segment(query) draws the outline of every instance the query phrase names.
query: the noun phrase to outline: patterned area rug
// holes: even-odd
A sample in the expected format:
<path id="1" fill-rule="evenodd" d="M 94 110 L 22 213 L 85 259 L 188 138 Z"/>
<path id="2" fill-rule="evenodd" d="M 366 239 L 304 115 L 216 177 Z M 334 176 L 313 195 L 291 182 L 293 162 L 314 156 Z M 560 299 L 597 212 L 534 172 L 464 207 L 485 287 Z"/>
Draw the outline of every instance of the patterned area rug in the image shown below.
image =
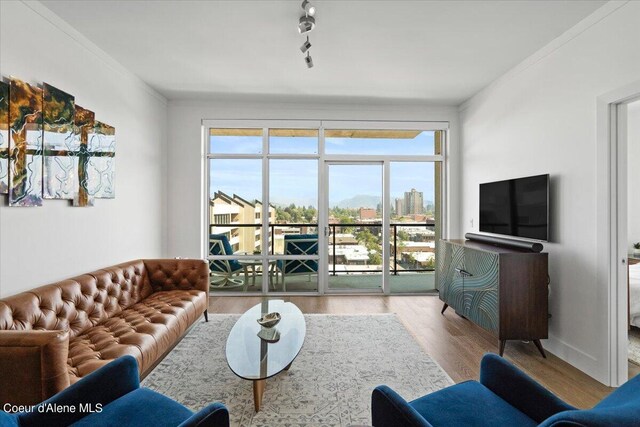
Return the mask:
<path id="1" fill-rule="evenodd" d="M 632 327 L 629 331 L 629 338 L 628 357 L 629 361 L 639 366 L 640 366 L 640 329 L 636 328 L 637 327 Z"/>
<path id="2" fill-rule="evenodd" d="M 228 334 L 239 315 L 210 315 L 209 323 L 200 322 L 154 370 L 143 382 L 144 386 L 154 389 L 182 403 L 193 410 L 199 410 L 210 402 L 221 401 L 229 408 L 232 426 L 296 426 L 305 427 L 365 425 L 370 424 L 370 400 L 373 387 L 385 383 L 409 400 L 453 384 L 452 380 L 432 358 L 424 352 L 395 315 L 358 315 L 354 316 L 306 315 L 307 332 L 304 346 L 289 371 L 285 371 L 268 380 L 260 413 L 254 413 L 252 383 L 235 376 L 227 366 L 224 350 Z"/>

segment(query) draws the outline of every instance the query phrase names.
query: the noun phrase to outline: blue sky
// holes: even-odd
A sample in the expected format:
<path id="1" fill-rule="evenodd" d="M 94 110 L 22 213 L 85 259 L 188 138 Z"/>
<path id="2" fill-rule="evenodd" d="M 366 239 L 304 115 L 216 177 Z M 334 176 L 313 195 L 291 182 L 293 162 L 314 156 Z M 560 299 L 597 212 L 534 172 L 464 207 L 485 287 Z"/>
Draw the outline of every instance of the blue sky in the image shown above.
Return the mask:
<path id="1" fill-rule="evenodd" d="M 270 159 L 270 196 L 273 203 L 317 206 L 318 168 L 318 160 L 314 159 L 298 160 Z M 211 192 L 220 190 L 231 195 L 235 193 L 246 199 L 261 199 L 261 159 L 213 159 L 211 163 L 210 188 Z M 389 154 L 391 147 L 394 155 L 433 154 L 433 132 L 424 132 L 413 140 L 401 139 L 326 138 L 326 150 L 328 154 Z M 343 200 L 359 195 L 381 196 L 382 180 L 382 167 L 377 165 L 332 165 L 330 169 L 329 187 L 330 191 L 330 207 Z M 405 162 L 391 162 L 391 199 L 402 197 L 404 192 L 414 188 L 423 192 L 425 201 L 434 199 L 434 167 L 432 163 Z M 211 143 L 220 148 L 216 151 L 227 153 L 260 153 L 262 141 L 261 137 L 216 137 L 217 141 Z M 317 152 L 317 138 L 302 138 L 272 137 L 272 152 L 313 154 Z"/>

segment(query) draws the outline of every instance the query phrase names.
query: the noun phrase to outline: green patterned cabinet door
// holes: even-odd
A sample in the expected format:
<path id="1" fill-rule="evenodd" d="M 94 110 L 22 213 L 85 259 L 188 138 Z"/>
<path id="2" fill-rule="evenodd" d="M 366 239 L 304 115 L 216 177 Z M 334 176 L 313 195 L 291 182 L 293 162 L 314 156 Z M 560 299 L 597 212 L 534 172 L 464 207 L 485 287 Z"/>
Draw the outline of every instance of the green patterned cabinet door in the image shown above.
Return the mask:
<path id="1" fill-rule="evenodd" d="M 464 253 L 464 268 L 472 275 L 464 278 L 464 298 L 462 314 L 470 320 L 482 327 L 497 334 L 499 322 L 498 302 L 499 268 L 499 258 L 498 254 L 469 248 L 465 248 Z"/>
<path id="2" fill-rule="evenodd" d="M 440 299 L 454 310 L 459 315 L 486 330 L 497 337 L 499 341 L 499 352 L 502 356 L 507 340 L 530 340 L 534 342 L 543 356 L 545 356 L 540 340 L 548 337 L 548 302 L 547 297 L 548 253 L 527 252 L 520 249 L 486 244 L 481 242 L 466 240 L 440 240 L 437 255 L 436 279 L 439 287 Z M 442 313 L 451 316 L 444 306 Z"/>
<path id="3" fill-rule="evenodd" d="M 464 247 L 446 242 L 441 242 L 440 249 L 438 253 L 437 272 L 438 277 L 439 295 L 440 299 L 457 311 L 461 312 L 463 308 L 464 292 L 462 277 L 456 272 L 455 268 L 463 268 L 464 260 Z"/>

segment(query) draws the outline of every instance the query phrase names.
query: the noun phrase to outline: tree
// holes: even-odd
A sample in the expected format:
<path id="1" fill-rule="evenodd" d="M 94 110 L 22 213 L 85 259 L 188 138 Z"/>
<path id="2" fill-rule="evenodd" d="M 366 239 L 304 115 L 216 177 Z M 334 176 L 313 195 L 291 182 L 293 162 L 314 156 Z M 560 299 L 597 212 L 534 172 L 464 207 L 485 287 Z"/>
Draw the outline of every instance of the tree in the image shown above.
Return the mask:
<path id="1" fill-rule="evenodd" d="M 372 265 L 378 265 L 382 264 L 382 260 L 381 255 L 377 252 L 370 252 L 369 255 L 369 264 Z"/>
<path id="2" fill-rule="evenodd" d="M 302 206 L 298 207 L 293 203 L 286 207 L 276 207 L 276 220 L 280 223 L 312 223 L 316 217 L 317 219 L 317 210 L 311 206 L 306 207 Z"/>
<path id="3" fill-rule="evenodd" d="M 402 241 L 409 241 L 410 239 L 410 238 L 409 234 L 405 231 L 403 230 L 399 230 L 397 233 L 397 238 Z"/>

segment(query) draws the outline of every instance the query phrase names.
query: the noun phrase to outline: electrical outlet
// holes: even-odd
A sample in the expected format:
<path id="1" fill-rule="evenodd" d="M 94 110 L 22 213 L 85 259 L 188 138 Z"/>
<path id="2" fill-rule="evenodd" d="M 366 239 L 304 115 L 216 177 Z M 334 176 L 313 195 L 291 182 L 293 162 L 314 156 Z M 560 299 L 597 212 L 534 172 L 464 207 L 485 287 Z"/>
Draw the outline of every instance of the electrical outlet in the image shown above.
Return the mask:
<path id="1" fill-rule="evenodd" d="M 470 225 L 473 229 L 474 223 L 473 217 L 470 221 Z"/>

